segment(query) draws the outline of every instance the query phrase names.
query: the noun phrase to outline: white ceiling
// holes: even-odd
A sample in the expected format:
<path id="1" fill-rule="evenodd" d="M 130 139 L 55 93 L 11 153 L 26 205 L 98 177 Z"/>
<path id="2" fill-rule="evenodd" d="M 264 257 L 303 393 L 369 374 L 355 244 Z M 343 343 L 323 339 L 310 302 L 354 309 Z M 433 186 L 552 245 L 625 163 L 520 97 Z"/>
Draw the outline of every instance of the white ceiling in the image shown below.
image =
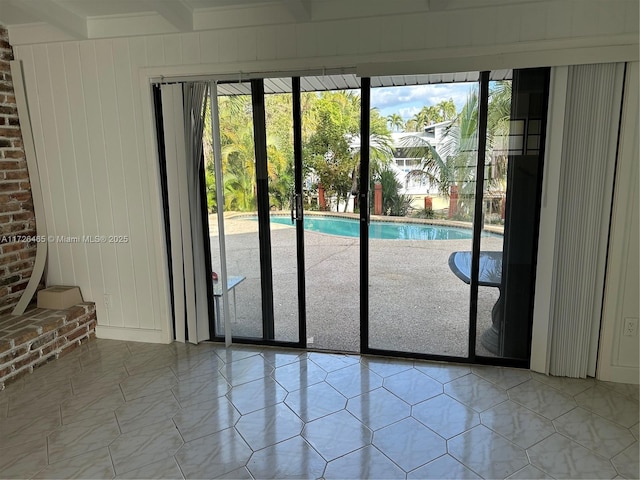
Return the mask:
<path id="1" fill-rule="evenodd" d="M 542 2 L 551 0 L 0 0 L 0 24 L 7 26 L 42 25 L 60 32 L 69 38 L 82 39 L 196 31 L 221 28 L 310 22 L 359 17 L 383 16 L 400 13 L 436 12 L 528 3 Z"/>

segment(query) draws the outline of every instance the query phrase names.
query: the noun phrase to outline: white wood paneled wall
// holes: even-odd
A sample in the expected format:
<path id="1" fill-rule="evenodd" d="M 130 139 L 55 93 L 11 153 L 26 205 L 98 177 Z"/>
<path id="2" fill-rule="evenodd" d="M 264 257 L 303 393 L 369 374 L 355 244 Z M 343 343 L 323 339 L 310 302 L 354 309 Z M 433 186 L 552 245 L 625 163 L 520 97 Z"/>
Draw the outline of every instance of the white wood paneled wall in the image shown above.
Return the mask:
<path id="1" fill-rule="evenodd" d="M 304 24 L 273 25 L 155 36 L 76 41 L 31 45 L 23 30 L 10 30 L 16 59 L 22 60 L 38 160 L 42 171 L 47 223 L 52 235 L 129 235 L 129 242 L 120 244 L 55 243 L 51 244 L 47 282 L 79 285 L 85 298 L 98 304 L 99 336 L 154 341 L 170 341 L 168 294 L 154 130 L 151 120 L 150 90 L 140 79 L 143 75 L 223 73 L 356 66 L 363 63 L 414 62 L 417 68 L 443 72 L 451 69 L 501 68 L 501 63 L 518 62 L 504 68 L 599 61 L 611 54 L 611 61 L 622 61 L 638 49 L 638 0 L 617 0 L 615 9 L 598 0 L 569 0 L 466 10 L 358 18 L 354 11 L 348 19 L 335 19 L 337 2 L 326 2 L 328 7 L 313 14 L 322 20 Z M 103 300 L 105 292 L 112 295 L 112 305 L 107 311 Z"/>
<path id="2" fill-rule="evenodd" d="M 640 207 L 639 194 L 640 166 L 639 158 L 640 114 L 638 107 L 640 92 L 640 62 L 627 63 L 622 121 L 612 217 L 612 227 L 609 246 L 605 292 L 603 310 L 603 323 L 601 341 L 601 347 L 598 358 L 598 378 L 602 380 L 629 383 L 640 383 L 640 357 L 638 335 L 624 336 L 624 319 L 640 319 L 640 303 L 637 296 L 640 291 L 640 245 L 639 232 Z"/>
<path id="3" fill-rule="evenodd" d="M 18 56 L 25 66 L 25 79 L 38 160 L 41 168 L 49 234 L 55 237 L 107 236 L 106 243 L 69 243 L 58 240 L 50 244 L 47 283 L 79 285 L 85 299 L 97 302 L 100 326 L 155 330 L 165 330 L 161 300 L 165 294 L 159 290 L 156 265 L 159 254 L 153 246 L 157 232 L 152 229 L 152 215 L 158 210 L 159 200 L 150 198 L 149 184 L 157 179 L 153 155 L 147 155 L 140 115 L 141 105 L 136 76 L 139 63 L 135 58 L 136 52 L 126 40 L 63 43 L 22 48 Z M 109 236 L 127 236 L 128 242 L 109 243 Z M 112 297 L 108 310 L 104 302 L 105 293 Z"/>

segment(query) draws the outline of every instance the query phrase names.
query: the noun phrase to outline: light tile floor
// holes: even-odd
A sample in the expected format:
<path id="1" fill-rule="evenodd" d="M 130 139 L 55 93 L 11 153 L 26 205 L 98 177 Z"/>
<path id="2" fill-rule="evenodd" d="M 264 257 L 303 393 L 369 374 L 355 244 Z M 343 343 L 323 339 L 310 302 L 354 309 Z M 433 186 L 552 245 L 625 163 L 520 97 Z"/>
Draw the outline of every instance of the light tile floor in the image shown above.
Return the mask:
<path id="1" fill-rule="evenodd" d="M 242 346 L 226 349 L 219 344 L 183 345 L 156 345 L 96 340 L 63 358 L 45 366 L 0 392 L 0 478 L 410 478 L 638 478 L 639 387 L 587 380 L 559 379 L 513 369 L 448 364 Z"/>

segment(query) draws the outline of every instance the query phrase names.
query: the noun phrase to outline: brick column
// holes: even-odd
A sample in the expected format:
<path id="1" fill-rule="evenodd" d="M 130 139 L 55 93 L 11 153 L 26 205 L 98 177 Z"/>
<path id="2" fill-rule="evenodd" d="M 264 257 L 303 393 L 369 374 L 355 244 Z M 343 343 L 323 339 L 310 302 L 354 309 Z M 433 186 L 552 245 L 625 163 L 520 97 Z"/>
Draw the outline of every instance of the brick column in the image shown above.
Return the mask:
<path id="1" fill-rule="evenodd" d="M 321 211 L 325 211 L 327 210 L 324 187 L 319 182 L 318 187 L 318 196 L 319 210 Z"/>
<path id="2" fill-rule="evenodd" d="M 382 187 L 381 183 L 377 182 L 374 185 L 374 215 L 382 215 L 383 205 L 383 196 Z"/>
<path id="3" fill-rule="evenodd" d="M 36 243 L 21 237 L 35 237 L 35 218 L 28 174 L 9 63 L 13 58 L 13 51 L 9 43 L 7 29 L 0 27 L 0 315 L 10 312 L 18 301 L 27 284 L 32 272 L 36 251 Z"/>
<path id="4" fill-rule="evenodd" d="M 458 200 L 458 186 L 453 184 L 450 188 L 450 200 L 449 205 L 448 218 L 451 218 L 457 214 Z"/>

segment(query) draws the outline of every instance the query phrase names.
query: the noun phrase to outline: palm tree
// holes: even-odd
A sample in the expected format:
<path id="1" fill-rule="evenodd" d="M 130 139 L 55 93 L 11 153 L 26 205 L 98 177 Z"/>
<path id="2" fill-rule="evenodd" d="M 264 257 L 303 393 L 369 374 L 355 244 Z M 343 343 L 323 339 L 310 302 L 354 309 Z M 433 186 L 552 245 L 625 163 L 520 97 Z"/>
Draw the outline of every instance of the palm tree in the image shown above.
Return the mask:
<path id="1" fill-rule="evenodd" d="M 432 184 L 436 184 L 443 194 L 448 194 L 451 186 L 456 186 L 459 193 L 458 208 L 462 215 L 470 215 L 475 193 L 478 138 L 478 93 L 475 89 L 469 93 L 463 108 L 445 131 L 443 141 L 437 151 L 426 138 L 416 135 L 409 135 L 403 139 L 402 146 L 407 149 L 407 156 L 422 158 L 418 168 L 408 174 L 417 177 L 426 177 Z M 497 82 L 490 92 L 488 115 L 485 180 L 485 191 L 495 189 L 503 192 L 505 187 L 511 98 L 511 82 Z"/>
<path id="2" fill-rule="evenodd" d="M 369 148 L 370 171 L 372 178 L 387 166 L 393 156 L 393 142 L 389 131 L 383 118 L 376 107 L 370 110 L 370 133 Z M 355 197 L 359 191 L 360 151 L 360 142 L 354 148 L 354 156 L 356 163 L 351 174 L 352 184 L 350 193 Z"/>
<path id="3" fill-rule="evenodd" d="M 418 132 L 423 131 L 425 126 L 427 125 L 428 120 L 425 114 L 424 107 L 420 111 L 415 114 L 411 119 L 407 121 L 406 126 L 406 131 Z"/>
<path id="4" fill-rule="evenodd" d="M 506 191 L 506 183 L 511 106 L 512 88 L 512 83 L 509 81 L 499 81 L 491 84 L 489 95 L 488 124 L 488 136 L 490 151 L 486 164 L 485 181 L 488 187 L 487 190 L 497 190 L 498 194 Z"/>
<path id="5" fill-rule="evenodd" d="M 252 123 L 246 123 L 242 125 L 227 125 L 224 129 L 224 143 L 221 150 L 222 158 L 223 175 L 225 186 L 225 209 L 233 210 L 248 211 L 255 209 L 255 175 L 256 171 L 253 132 Z"/>
<path id="6" fill-rule="evenodd" d="M 419 135 L 409 135 L 403 138 L 400 143 L 405 150 L 407 157 L 421 158 L 419 166 L 408 174 L 413 177 L 420 177 L 427 178 L 430 183 L 438 186 L 439 191 L 447 196 L 452 185 L 457 186 L 461 196 L 461 203 L 465 204 L 464 199 L 475 192 L 475 169 L 477 154 L 477 114 L 478 98 L 477 93 L 474 89 L 469 95 L 466 102 L 461 111 L 452 123 L 446 128 L 443 141 L 438 151 L 427 139 Z"/>
<path id="7" fill-rule="evenodd" d="M 387 116 L 387 122 L 389 126 L 390 130 L 398 132 L 402 131 L 404 127 L 404 122 L 402 117 L 397 113 L 394 113 Z"/>

